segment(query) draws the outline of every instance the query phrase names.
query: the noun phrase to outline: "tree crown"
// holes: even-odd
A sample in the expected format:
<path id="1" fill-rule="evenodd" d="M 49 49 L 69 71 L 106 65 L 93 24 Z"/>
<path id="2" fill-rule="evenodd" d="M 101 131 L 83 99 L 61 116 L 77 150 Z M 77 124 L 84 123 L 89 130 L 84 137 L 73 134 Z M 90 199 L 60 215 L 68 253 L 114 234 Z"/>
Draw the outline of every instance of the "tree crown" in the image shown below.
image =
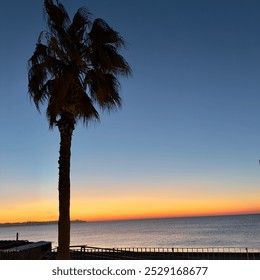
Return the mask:
<path id="1" fill-rule="evenodd" d="M 125 42 L 121 36 L 107 24 L 104 20 L 99 18 L 92 20 L 91 15 L 87 8 L 83 7 L 79 8 L 72 20 L 70 18 L 63 5 L 57 0 L 55 5 L 52 0 L 44 0 L 44 10 L 47 17 L 47 30 L 41 32 L 34 52 L 28 63 L 28 91 L 31 98 L 40 112 L 40 106 L 47 102 L 46 114 L 49 121 L 50 129 L 57 123 L 58 119 L 63 117 L 75 120 L 82 119 L 85 124 L 94 119 L 99 120 L 99 114 L 95 106 L 96 104 L 102 109 L 110 111 L 121 106 L 121 99 L 119 93 L 120 84 L 118 80 L 118 76 L 127 76 L 131 73 L 131 69 L 127 62 L 119 52 L 120 48 L 125 46 Z"/>

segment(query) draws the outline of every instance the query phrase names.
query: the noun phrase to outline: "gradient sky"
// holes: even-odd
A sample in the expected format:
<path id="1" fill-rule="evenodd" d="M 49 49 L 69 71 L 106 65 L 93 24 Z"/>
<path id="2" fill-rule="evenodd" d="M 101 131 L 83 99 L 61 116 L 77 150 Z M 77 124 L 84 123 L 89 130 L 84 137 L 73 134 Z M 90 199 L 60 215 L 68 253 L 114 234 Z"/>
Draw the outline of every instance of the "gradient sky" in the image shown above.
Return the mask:
<path id="1" fill-rule="evenodd" d="M 160 1 L 140 0 L 63 0 L 62 2 L 72 16 L 80 6 L 87 6 L 95 18 L 102 17 L 128 41 L 128 46 L 122 53 L 133 69 L 133 77 L 121 79 L 122 109 L 112 114 L 101 113 L 101 123 L 90 124 L 87 129 L 79 122 L 73 136 L 71 167 L 71 183 L 72 187 L 71 210 L 72 219 L 96 220 L 246 213 L 260 212 L 260 106 L 260 0 L 165 0 Z M 44 111 L 40 115 L 27 95 L 27 62 L 33 52 L 40 31 L 45 30 L 46 25 L 43 15 L 43 1 L 37 0 L 0 1 L 1 64 L 0 69 L 0 222 L 57 220 L 58 214 L 58 166 L 59 134 L 57 130 L 49 131 Z"/>

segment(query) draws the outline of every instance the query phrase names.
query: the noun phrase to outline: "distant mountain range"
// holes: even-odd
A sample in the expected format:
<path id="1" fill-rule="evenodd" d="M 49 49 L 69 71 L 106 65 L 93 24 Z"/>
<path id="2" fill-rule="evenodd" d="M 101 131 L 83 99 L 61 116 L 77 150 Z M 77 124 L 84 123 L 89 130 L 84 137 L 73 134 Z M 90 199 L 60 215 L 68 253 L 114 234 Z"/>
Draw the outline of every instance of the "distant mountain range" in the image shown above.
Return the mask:
<path id="1" fill-rule="evenodd" d="M 56 224 L 59 222 L 57 221 L 29 221 L 27 222 L 8 223 L 0 223 L 0 227 L 3 226 L 19 226 L 36 225 L 43 225 Z M 86 223 L 86 221 L 80 220 L 75 220 L 71 221 L 71 223 Z"/>

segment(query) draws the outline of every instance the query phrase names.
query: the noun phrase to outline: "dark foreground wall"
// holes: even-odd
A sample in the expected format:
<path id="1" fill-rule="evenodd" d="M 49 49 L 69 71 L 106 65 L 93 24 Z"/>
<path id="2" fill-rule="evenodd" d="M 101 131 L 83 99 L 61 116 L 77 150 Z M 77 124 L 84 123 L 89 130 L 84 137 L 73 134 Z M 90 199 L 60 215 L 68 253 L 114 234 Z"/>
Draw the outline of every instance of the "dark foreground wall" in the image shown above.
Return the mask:
<path id="1" fill-rule="evenodd" d="M 24 241 L 16 242 L 8 241 L 10 242 L 5 242 L 5 246 L 3 242 L 2 241 L 2 245 L 0 249 L 0 260 L 37 260 L 42 259 L 51 252 L 52 249 L 51 242 L 40 241 L 38 242 L 32 242 Z"/>

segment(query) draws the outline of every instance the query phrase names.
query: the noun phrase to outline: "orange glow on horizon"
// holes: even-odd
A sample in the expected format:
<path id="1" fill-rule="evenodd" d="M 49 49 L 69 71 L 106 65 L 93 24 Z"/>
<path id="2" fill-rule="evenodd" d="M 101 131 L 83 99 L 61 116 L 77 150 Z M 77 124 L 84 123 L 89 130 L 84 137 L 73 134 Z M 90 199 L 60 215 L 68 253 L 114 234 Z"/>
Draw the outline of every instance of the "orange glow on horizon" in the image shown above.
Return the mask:
<path id="1" fill-rule="evenodd" d="M 202 216 L 249 214 L 260 213 L 259 199 L 260 193 L 241 193 L 237 192 L 236 194 L 230 192 L 222 193 L 200 193 L 195 190 L 188 192 L 173 192 L 161 193 L 159 189 L 157 193 L 153 192 L 145 192 L 133 193 L 121 193 L 121 195 L 113 193 L 109 194 L 93 194 L 89 195 L 86 190 L 85 192 L 75 193 L 71 200 L 71 220 L 98 221 L 159 218 Z M 6 202 L 1 206 L 0 219 L 0 223 L 36 221 L 54 221 L 58 219 L 58 202 L 55 197 L 47 200 L 34 198 L 30 198 L 16 200 L 11 203 Z"/>
<path id="2" fill-rule="evenodd" d="M 105 221 L 128 220 L 145 219 L 168 218 L 196 217 L 205 216 L 224 216 L 233 215 L 256 214 L 260 214 L 260 209 L 258 208 L 253 208 L 249 209 L 240 210 L 236 209 L 227 211 L 223 210 L 223 211 L 219 210 L 211 211 L 201 211 L 187 212 L 189 211 L 183 212 L 177 212 L 179 213 L 174 212 L 166 213 L 168 212 L 154 213 L 146 214 L 140 213 L 138 214 L 126 213 L 110 215 L 102 214 L 104 215 L 86 216 L 82 215 L 76 217 L 75 219 L 77 219 L 90 222 Z"/>
<path id="3" fill-rule="evenodd" d="M 72 204 L 71 210 L 72 217 L 88 221 L 122 220 L 127 219 L 139 219 L 152 218 L 175 217 L 206 216 L 245 214 L 260 213 L 260 209 L 258 195 L 254 194 L 236 194 L 228 193 L 224 195 L 222 194 L 204 194 L 204 196 L 200 194 L 192 193 L 190 195 L 177 193 L 179 195 L 169 194 L 168 196 L 164 194 L 153 194 L 141 193 L 139 197 L 133 194 L 124 195 L 116 197 L 113 196 L 109 197 L 105 196 L 101 197 L 90 197 L 86 199 L 79 197 Z"/>

